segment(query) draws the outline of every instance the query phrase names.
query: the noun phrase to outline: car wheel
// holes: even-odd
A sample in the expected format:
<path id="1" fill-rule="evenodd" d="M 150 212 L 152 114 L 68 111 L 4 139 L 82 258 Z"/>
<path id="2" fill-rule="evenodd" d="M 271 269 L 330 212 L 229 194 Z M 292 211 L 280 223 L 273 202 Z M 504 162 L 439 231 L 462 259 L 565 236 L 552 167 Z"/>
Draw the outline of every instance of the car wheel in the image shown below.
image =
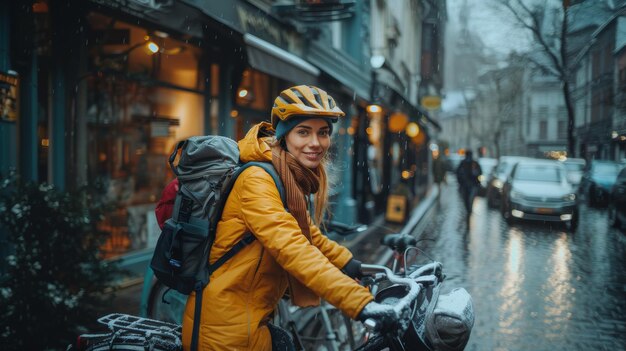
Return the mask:
<path id="1" fill-rule="evenodd" d="M 609 205 L 608 210 L 609 222 L 611 225 L 612 226 L 617 228 L 621 228 L 621 224 L 617 215 L 617 211 L 614 205 Z"/>
<path id="2" fill-rule="evenodd" d="M 595 187 L 591 186 L 588 191 L 587 196 L 588 205 L 591 207 L 593 207 L 597 205 L 596 192 Z"/>
<path id="3" fill-rule="evenodd" d="M 501 201 L 501 214 L 502 216 L 509 225 L 513 223 L 514 219 L 511 214 L 510 209 L 510 207 L 506 201 L 502 200 Z"/>
<path id="4" fill-rule="evenodd" d="M 488 191 L 486 196 L 487 198 L 487 203 L 488 207 L 493 208 L 497 207 L 496 206 L 494 198 L 493 200 L 493 195 Z"/>
<path id="5" fill-rule="evenodd" d="M 578 226 L 579 222 L 579 216 L 578 211 L 575 211 L 572 216 L 572 218 L 567 224 L 567 228 L 572 232 L 576 230 Z"/>

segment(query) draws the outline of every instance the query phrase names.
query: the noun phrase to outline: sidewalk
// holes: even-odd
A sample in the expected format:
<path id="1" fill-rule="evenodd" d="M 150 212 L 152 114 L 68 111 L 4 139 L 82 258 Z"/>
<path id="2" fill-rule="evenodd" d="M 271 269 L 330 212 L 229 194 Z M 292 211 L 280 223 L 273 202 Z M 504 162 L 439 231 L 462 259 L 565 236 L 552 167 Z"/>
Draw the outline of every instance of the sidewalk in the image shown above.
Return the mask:
<path id="1" fill-rule="evenodd" d="M 379 264 L 387 264 L 391 258 L 392 252 L 387 247 L 380 245 L 380 239 L 387 234 L 394 233 L 410 234 L 417 237 L 420 237 L 428 221 L 428 214 L 437 200 L 439 193 L 437 186 L 433 186 L 430 190 L 412 211 L 408 220 L 404 225 L 390 224 L 386 223 L 383 215 L 377 217 L 368 227 L 368 229 L 354 237 L 346 240 L 338 240 L 339 243 L 349 248 L 356 258 L 364 262 Z M 139 315 L 143 282 L 139 281 L 120 288 L 116 293 L 116 297 L 113 301 L 110 307 L 110 313 L 114 312 L 125 313 L 135 315 Z"/>

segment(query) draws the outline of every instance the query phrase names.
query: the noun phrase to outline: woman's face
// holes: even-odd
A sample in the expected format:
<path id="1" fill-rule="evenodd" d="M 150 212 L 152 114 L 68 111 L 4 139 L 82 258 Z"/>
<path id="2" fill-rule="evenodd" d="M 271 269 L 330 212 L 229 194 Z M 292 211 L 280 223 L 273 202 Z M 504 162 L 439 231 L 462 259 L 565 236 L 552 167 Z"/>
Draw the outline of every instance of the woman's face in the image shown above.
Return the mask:
<path id="1" fill-rule="evenodd" d="M 311 169 L 317 168 L 321 162 L 330 145 L 330 129 L 327 121 L 317 118 L 312 118 L 305 120 L 292 129 L 286 136 L 285 139 L 287 150 L 304 166 Z"/>

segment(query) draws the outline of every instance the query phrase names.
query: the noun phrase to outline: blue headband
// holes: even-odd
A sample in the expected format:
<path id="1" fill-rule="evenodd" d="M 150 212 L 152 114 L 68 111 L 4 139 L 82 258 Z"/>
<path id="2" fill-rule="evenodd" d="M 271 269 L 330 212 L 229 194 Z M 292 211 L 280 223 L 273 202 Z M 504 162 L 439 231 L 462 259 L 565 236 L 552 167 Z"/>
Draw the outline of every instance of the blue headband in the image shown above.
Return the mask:
<path id="1" fill-rule="evenodd" d="M 276 139 L 280 139 L 286 135 L 289 131 L 302 122 L 308 119 L 318 118 L 326 121 L 330 129 L 328 134 L 332 134 L 333 127 L 332 124 L 336 122 L 337 118 L 328 117 L 308 116 L 299 116 L 290 118 L 286 121 L 282 121 L 282 120 L 278 122 L 276 127 L 275 134 Z"/>

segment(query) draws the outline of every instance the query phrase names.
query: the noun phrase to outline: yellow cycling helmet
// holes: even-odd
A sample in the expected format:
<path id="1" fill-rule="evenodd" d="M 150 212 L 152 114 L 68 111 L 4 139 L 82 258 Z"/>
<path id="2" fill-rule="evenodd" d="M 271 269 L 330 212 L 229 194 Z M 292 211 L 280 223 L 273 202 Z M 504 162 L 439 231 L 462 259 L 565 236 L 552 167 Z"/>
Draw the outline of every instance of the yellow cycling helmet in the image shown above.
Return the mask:
<path id="1" fill-rule="evenodd" d="M 315 86 L 303 85 L 298 85 L 282 91 L 279 96 L 275 99 L 271 114 L 271 122 L 273 127 L 276 128 L 279 121 L 286 121 L 293 117 L 299 116 L 328 118 L 334 122 L 337 118 L 346 115 L 336 104 L 333 98 L 325 91 Z"/>

